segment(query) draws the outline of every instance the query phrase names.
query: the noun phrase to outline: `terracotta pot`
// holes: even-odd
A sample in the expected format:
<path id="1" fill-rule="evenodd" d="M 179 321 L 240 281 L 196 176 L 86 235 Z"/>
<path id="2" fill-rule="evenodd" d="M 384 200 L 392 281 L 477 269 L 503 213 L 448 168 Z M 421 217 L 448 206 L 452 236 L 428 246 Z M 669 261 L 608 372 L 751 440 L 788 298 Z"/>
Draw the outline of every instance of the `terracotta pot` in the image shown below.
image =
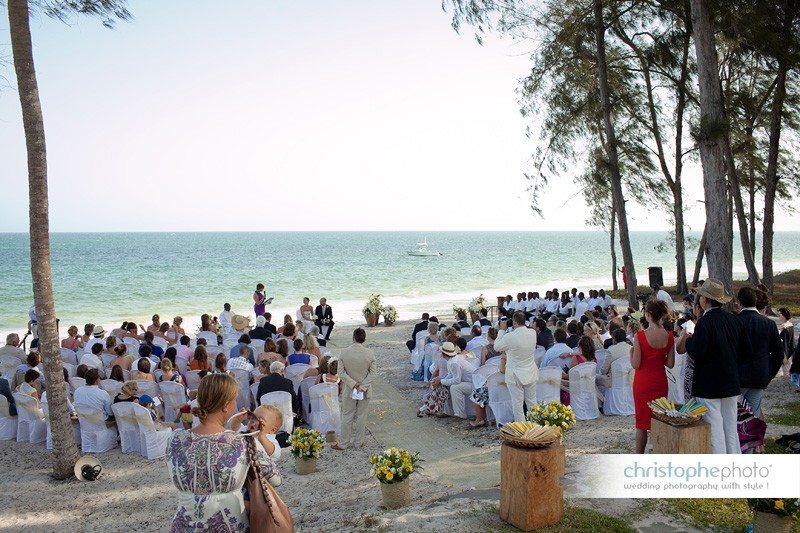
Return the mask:
<path id="1" fill-rule="evenodd" d="M 302 475 L 307 475 L 317 471 L 317 458 L 307 458 L 295 457 L 295 469 L 297 474 Z"/>
<path id="2" fill-rule="evenodd" d="M 365 316 L 368 328 L 369 327 L 375 327 L 378 323 L 380 319 L 380 314 L 367 314 Z"/>
<path id="3" fill-rule="evenodd" d="M 384 316 L 384 325 L 388 327 L 390 327 L 394 325 L 395 321 L 391 321 L 387 319 Z"/>
<path id="4" fill-rule="evenodd" d="M 402 481 L 395 483 L 388 484 L 384 483 L 380 484 L 384 506 L 387 509 L 395 509 L 407 506 L 410 504 L 411 500 L 409 478 L 407 478 Z"/>
<path id="5" fill-rule="evenodd" d="M 753 533 L 792 533 L 793 518 L 786 516 L 780 516 L 772 513 L 768 513 L 755 510 L 753 520 Z"/>

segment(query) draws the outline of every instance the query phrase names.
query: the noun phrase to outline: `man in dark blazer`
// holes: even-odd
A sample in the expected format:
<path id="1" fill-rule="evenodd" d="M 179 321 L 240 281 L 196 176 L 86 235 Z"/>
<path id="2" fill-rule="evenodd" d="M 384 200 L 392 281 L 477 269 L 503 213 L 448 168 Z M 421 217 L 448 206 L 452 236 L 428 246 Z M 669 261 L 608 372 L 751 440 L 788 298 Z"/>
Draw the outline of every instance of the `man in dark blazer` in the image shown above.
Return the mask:
<path id="1" fill-rule="evenodd" d="M 692 395 L 708 409 L 704 419 L 711 425 L 711 453 L 732 454 L 741 453 L 737 429 L 737 401 L 740 394 L 739 366 L 748 362 L 751 358 L 752 351 L 743 323 L 739 317 L 723 309 L 723 304 L 732 300 L 721 281 L 709 278 L 697 290 L 700 305 L 704 312 L 696 324 L 693 336 L 687 342 L 687 351 L 694 364 L 694 372 L 692 382 Z"/>
<path id="2" fill-rule="evenodd" d="M 406 345 L 409 350 L 409 353 L 413 351 L 416 345 L 416 335 L 421 331 L 426 331 L 428 326 L 429 317 L 429 313 L 422 313 L 422 321 L 416 324 L 411 335 L 411 340 L 407 341 Z"/>
<path id="3" fill-rule="evenodd" d="M 742 287 L 737 294 L 737 300 L 742 308 L 738 316 L 743 324 L 749 340 L 751 349 L 751 356 L 750 360 L 739 363 L 739 374 L 741 393 L 750 405 L 754 416 L 760 416 L 763 392 L 776 374 L 783 360 L 783 350 L 776 322 L 760 314 L 756 308 L 756 291 L 751 287 Z"/>
<path id="4" fill-rule="evenodd" d="M 268 312 L 264 313 L 265 322 L 264 327 L 271 336 L 277 335 L 277 330 L 276 326 L 271 323 L 271 319 L 272 315 Z"/>
<path id="5" fill-rule="evenodd" d="M 491 327 L 492 325 L 491 321 L 487 318 L 488 312 L 489 311 L 485 308 L 484 308 L 480 310 L 480 317 L 478 321 L 478 324 L 482 327 Z"/>
<path id="6" fill-rule="evenodd" d="M 256 397 L 257 402 L 260 406 L 261 397 L 267 393 L 281 391 L 290 393 L 292 398 L 292 409 L 296 416 L 300 413 L 300 403 L 294 388 L 293 382 L 283 376 L 285 365 L 278 360 L 270 364 L 270 374 L 260 379 Z"/>
<path id="7" fill-rule="evenodd" d="M 332 308 L 327 305 L 326 298 L 320 298 L 320 304 L 315 309 L 315 314 L 317 318 L 315 322 L 321 333 L 323 330 L 323 326 L 328 326 L 327 332 L 325 333 L 324 340 L 326 341 L 330 339 L 330 336 L 334 327 L 334 323 L 332 315 Z"/>
<path id="8" fill-rule="evenodd" d="M 553 333 L 547 326 L 545 320 L 538 318 L 533 321 L 533 326 L 537 334 L 537 346 L 541 346 L 548 350 L 555 344 Z"/>

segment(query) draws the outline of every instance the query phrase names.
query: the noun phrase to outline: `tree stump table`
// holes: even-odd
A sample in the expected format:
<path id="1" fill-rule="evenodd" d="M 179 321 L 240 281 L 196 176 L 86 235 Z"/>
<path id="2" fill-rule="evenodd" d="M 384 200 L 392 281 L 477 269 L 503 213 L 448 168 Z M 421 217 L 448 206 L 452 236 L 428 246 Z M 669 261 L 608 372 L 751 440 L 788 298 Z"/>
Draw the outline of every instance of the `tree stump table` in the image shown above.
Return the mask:
<path id="1" fill-rule="evenodd" d="M 687 426 L 672 426 L 653 417 L 651 426 L 650 439 L 652 445 L 653 453 L 660 454 L 711 454 L 711 441 L 710 426 L 707 422 L 703 421 Z"/>
<path id="2" fill-rule="evenodd" d="M 564 508 L 563 490 L 561 479 L 565 471 L 565 447 L 558 443 L 545 448 L 522 448 L 503 443 L 501 447 L 501 473 L 500 516 L 502 520 L 524 531 L 529 531 L 557 523 L 562 519 Z"/>

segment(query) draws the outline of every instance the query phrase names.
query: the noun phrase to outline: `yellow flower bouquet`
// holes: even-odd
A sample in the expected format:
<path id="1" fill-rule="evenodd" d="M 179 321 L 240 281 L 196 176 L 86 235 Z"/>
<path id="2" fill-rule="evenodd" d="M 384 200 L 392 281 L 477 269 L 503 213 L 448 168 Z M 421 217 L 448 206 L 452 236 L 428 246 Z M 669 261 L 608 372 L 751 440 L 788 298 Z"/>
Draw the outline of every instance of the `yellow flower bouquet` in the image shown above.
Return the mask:
<path id="1" fill-rule="evenodd" d="M 392 447 L 378 454 L 370 456 L 371 472 L 381 483 L 388 484 L 398 483 L 406 479 L 416 470 L 420 469 L 419 464 L 421 460 L 418 452 L 411 453 L 406 450 Z"/>
<path id="2" fill-rule="evenodd" d="M 541 402 L 532 406 L 526 415 L 526 419 L 531 422 L 544 426 L 555 426 L 560 428 L 566 430 L 575 425 L 576 421 L 575 414 L 570 406 L 566 406 L 554 400 L 549 403 Z"/>
<path id="3" fill-rule="evenodd" d="M 291 445 L 291 453 L 296 457 L 306 459 L 319 458 L 324 447 L 325 443 L 325 439 L 318 430 L 302 428 L 296 428 L 288 440 Z"/>

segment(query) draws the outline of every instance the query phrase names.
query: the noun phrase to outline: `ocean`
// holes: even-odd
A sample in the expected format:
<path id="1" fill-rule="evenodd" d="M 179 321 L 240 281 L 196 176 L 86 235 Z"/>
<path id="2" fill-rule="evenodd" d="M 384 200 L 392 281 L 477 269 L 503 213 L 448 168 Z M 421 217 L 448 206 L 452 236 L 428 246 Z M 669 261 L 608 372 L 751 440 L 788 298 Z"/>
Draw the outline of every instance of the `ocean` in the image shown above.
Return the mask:
<path id="1" fill-rule="evenodd" d="M 454 304 L 466 307 L 470 299 L 482 293 L 492 303 L 497 295 L 550 288 L 607 288 L 611 287 L 608 235 L 602 232 L 429 232 L 424 234 L 408 232 L 186 233 L 57 233 L 50 236 L 56 308 L 62 330 L 89 322 L 110 327 L 129 319 L 147 324 L 153 312 L 168 321 L 180 314 L 187 324 L 197 324 L 202 313 L 218 314 L 227 301 L 237 313 L 253 316 L 251 295 L 259 281 L 265 284 L 267 294 L 276 298 L 268 308 L 277 324 L 286 312 L 293 316 L 307 295 L 315 306 L 323 295 L 333 308 L 335 320 L 343 324 L 363 321 L 359 312 L 371 293 L 381 293 L 383 302 L 397 306 L 400 320 L 415 318 L 423 311 L 449 312 Z M 0 335 L 24 329 L 32 299 L 28 234 L 0 234 L 0 264 L 4 278 L 0 288 Z M 631 238 L 639 281 L 646 283 L 648 266 L 662 266 L 667 284 L 675 279 L 674 251 L 665 232 L 633 232 Z M 778 232 L 775 239 L 775 272 L 800 267 L 800 232 Z M 405 253 L 424 237 L 432 250 L 441 251 L 441 257 L 413 257 Z M 736 277 L 746 277 L 738 240 L 734 241 Z M 689 276 L 693 269 L 697 242 L 687 250 Z M 699 242 L 699 233 L 690 231 L 689 237 Z"/>

